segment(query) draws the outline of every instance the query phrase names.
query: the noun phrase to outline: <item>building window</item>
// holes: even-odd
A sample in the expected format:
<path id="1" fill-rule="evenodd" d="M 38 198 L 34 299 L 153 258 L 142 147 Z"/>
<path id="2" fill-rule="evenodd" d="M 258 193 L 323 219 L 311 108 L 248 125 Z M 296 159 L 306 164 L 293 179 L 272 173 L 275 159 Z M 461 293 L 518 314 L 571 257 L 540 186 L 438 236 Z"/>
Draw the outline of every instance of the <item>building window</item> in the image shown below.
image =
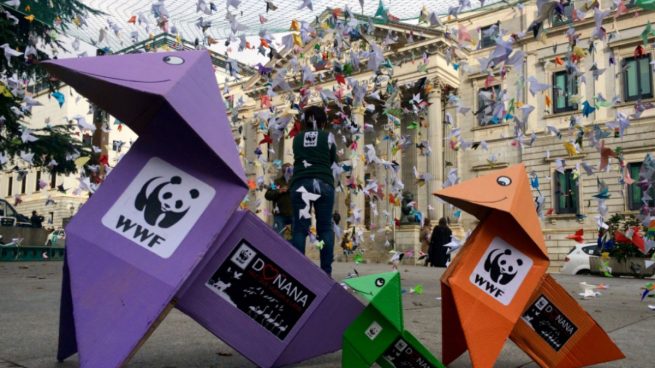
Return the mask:
<path id="1" fill-rule="evenodd" d="M 56 183 L 57 179 L 56 173 L 53 171 L 51 171 L 50 176 L 50 187 L 51 189 L 55 189 L 57 185 Z"/>
<path id="2" fill-rule="evenodd" d="M 490 47 L 496 45 L 495 38 L 496 40 L 498 27 L 497 28 L 495 24 L 488 26 L 480 28 L 480 49 Z M 492 32 L 492 28 L 494 29 Z"/>
<path id="3" fill-rule="evenodd" d="M 572 169 L 568 169 L 563 173 L 556 170 L 554 175 L 555 181 L 555 209 L 557 214 L 577 214 L 579 206 L 578 201 L 579 195 L 577 182 L 574 176 Z"/>
<path id="4" fill-rule="evenodd" d="M 40 170 L 36 172 L 35 192 L 41 191 L 40 190 L 41 172 Z"/>
<path id="5" fill-rule="evenodd" d="M 8 187 L 7 196 L 12 196 L 13 192 L 13 178 L 11 175 L 8 179 Z"/>
<path id="6" fill-rule="evenodd" d="M 557 113 L 577 110 L 578 107 L 576 103 L 571 102 L 571 96 L 576 95 L 578 91 L 577 79 L 568 74 L 565 70 L 553 73 L 552 81 L 553 112 Z"/>
<path id="7" fill-rule="evenodd" d="M 623 85 L 624 101 L 634 101 L 646 98 L 653 98 L 652 77 L 653 73 L 650 66 L 651 58 L 650 54 L 638 57 L 630 57 L 623 59 Z"/>
<path id="8" fill-rule="evenodd" d="M 27 181 L 27 175 L 23 176 L 21 184 L 21 194 L 25 194 L 26 193 Z"/>
<path id="9" fill-rule="evenodd" d="M 497 105 L 495 101 L 497 97 L 500 92 L 501 86 L 499 85 L 479 89 L 478 96 L 478 109 L 476 113 L 479 125 L 482 126 L 486 126 L 492 124 L 498 124 L 500 123 L 499 119 L 494 116 L 494 111 Z"/>
<path id="10" fill-rule="evenodd" d="M 629 171 L 630 177 L 636 181 L 632 184 L 628 185 L 628 208 L 631 210 L 639 210 L 645 203 L 650 207 L 655 207 L 655 202 L 653 198 L 655 198 L 655 186 L 650 185 L 650 188 L 643 188 L 637 184 L 642 163 L 632 163 L 628 164 L 627 168 Z M 646 193 L 644 193 L 644 189 L 648 189 Z M 647 194 L 646 198 L 643 197 Z"/>
<path id="11" fill-rule="evenodd" d="M 563 10 L 561 14 L 557 12 L 552 16 L 550 20 L 551 26 L 556 27 L 562 25 L 571 23 L 573 15 L 574 5 L 572 1 L 569 1 L 561 4 Z"/>
<path id="12" fill-rule="evenodd" d="M 84 134 L 82 138 L 82 141 L 83 145 L 87 145 L 88 146 L 92 145 L 92 135 L 88 134 Z"/>

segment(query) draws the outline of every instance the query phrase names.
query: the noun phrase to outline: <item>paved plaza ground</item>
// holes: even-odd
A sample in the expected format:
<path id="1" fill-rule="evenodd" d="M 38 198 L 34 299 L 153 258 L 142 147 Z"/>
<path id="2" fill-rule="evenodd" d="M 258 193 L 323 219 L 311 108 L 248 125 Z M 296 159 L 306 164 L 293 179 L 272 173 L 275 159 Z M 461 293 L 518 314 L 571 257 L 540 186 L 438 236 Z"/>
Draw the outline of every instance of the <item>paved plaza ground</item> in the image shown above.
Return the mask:
<path id="1" fill-rule="evenodd" d="M 59 294 L 62 262 L 16 263 L 0 263 L 0 368 L 19 367 L 37 368 L 78 367 L 77 359 L 73 358 L 63 363 L 57 363 L 55 359 L 59 310 Z M 627 356 L 625 360 L 606 364 L 601 367 L 655 367 L 655 313 L 647 308 L 647 302 L 639 302 L 640 289 L 647 281 L 627 278 L 610 279 L 591 276 L 555 275 L 556 279 L 571 293 L 576 295 L 580 291 L 579 282 L 597 283 L 604 282 L 610 286 L 600 297 L 580 301 L 581 305 L 602 325 Z M 179 311 L 173 310 L 130 362 L 129 367 L 189 368 L 194 367 L 252 367 L 252 364 Z M 405 294 L 403 298 L 406 328 L 416 335 L 437 357 L 441 357 L 441 315 L 439 279 L 444 270 L 411 266 L 402 266 L 400 270 L 404 289 L 408 289 L 421 283 L 426 291 L 421 295 Z M 497 363 L 496 367 L 535 367 L 537 366 L 509 340 Z M 295 365 L 298 367 L 340 367 L 340 351 Z M 358 272 L 362 275 L 389 271 L 392 267 L 382 264 L 356 265 Z M 354 267 L 353 263 L 336 263 L 334 276 L 338 280 L 343 279 Z M 463 356 L 450 367 L 467 367 L 471 364 L 467 356 Z"/>

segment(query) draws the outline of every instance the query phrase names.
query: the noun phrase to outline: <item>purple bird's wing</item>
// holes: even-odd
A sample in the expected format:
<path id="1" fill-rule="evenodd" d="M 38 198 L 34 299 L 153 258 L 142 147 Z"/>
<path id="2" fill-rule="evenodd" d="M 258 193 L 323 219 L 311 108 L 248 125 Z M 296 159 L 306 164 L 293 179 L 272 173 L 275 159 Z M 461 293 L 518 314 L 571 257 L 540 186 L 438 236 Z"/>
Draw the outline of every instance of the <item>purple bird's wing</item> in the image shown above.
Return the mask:
<path id="1" fill-rule="evenodd" d="M 260 367 L 267 367 L 287 365 L 340 349 L 342 345 L 342 336 L 349 324 L 357 317 L 364 307 L 357 299 L 346 291 L 251 212 L 237 212 L 213 246 L 213 251 L 197 269 L 176 298 L 178 308 L 192 317 L 221 339 Z"/>

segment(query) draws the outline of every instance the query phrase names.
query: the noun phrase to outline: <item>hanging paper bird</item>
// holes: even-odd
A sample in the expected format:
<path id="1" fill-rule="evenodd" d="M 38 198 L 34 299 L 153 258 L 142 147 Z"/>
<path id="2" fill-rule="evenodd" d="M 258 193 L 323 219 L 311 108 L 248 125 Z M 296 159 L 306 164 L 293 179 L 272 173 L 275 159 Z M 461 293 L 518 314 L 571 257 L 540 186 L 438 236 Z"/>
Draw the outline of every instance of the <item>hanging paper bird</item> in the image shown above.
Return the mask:
<path id="1" fill-rule="evenodd" d="M 576 231 L 575 234 L 568 235 L 566 238 L 569 239 L 574 240 L 578 243 L 584 243 L 584 230 L 582 229 L 580 229 Z"/>
<path id="2" fill-rule="evenodd" d="M 58 103 L 60 108 L 62 107 L 65 102 L 65 95 L 59 91 L 54 91 L 51 95 Z"/>
<path id="3" fill-rule="evenodd" d="M 278 9 L 278 8 L 271 0 L 267 0 L 266 3 L 266 13 L 268 13 L 270 11 L 274 11 Z"/>
<path id="4" fill-rule="evenodd" d="M 601 145 L 599 150 L 601 155 L 601 160 L 599 168 L 599 171 L 603 171 L 607 168 L 609 161 L 609 157 L 613 157 L 616 158 L 617 156 L 615 152 L 611 149 L 604 146 L 604 140 L 601 140 Z"/>
<path id="5" fill-rule="evenodd" d="M 588 117 L 591 114 L 597 109 L 588 102 L 590 101 L 584 101 L 583 104 L 582 113 L 584 117 Z"/>
<path id="6" fill-rule="evenodd" d="M 570 142 L 564 142 L 563 144 L 567 152 L 569 157 L 571 157 L 577 154 L 577 150 L 575 144 L 574 144 Z"/>

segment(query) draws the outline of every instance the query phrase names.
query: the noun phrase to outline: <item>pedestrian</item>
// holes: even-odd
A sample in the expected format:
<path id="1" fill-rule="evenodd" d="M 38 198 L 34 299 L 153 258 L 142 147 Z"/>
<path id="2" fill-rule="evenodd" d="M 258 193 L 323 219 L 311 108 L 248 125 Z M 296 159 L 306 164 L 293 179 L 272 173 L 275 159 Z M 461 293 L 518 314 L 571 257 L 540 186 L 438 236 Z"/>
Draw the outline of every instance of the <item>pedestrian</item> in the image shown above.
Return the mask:
<path id="1" fill-rule="evenodd" d="M 266 191 L 265 196 L 266 199 L 273 202 L 273 227 L 279 234 L 283 233 L 286 227 L 292 225 L 292 213 L 293 213 L 289 188 L 290 181 L 292 174 L 292 167 L 290 163 L 284 163 L 281 168 L 279 177 L 275 179 L 272 186 Z"/>
<path id="2" fill-rule="evenodd" d="M 448 226 L 448 222 L 446 218 L 442 217 L 439 221 L 437 226 L 434 227 L 431 237 L 428 255 L 430 266 L 435 267 L 446 267 L 450 257 L 448 253 L 448 248 L 444 245 L 451 242 L 452 231 Z"/>
<path id="3" fill-rule="evenodd" d="M 41 228 L 42 226 L 42 222 L 44 221 L 44 217 L 39 215 L 38 214 L 36 210 L 34 210 L 33 212 L 32 210 L 32 215 L 30 219 L 30 221 L 32 225 L 32 227 L 37 228 Z"/>
<path id="4" fill-rule="evenodd" d="M 419 261 L 423 260 L 424 266 L 429 266 L 429 259 L 428 255 L 429 251 L 431 234 L 432 230 L 431 221 L 428 217 L 424 220 L 424 224 L 420 231 L 420 239 L 421 247 L 419 257 Z"/>
<path id="5" fill-rule="evenodd" d="M 304 254 L 306 238 L 309 234 L 311 222 L 310 208 L 313 207 L 316 220 L 316 231 L 317 239 L 323 242 L 320 252 L 320 267 L 331 277 L 334 247 L 333 210 L 335 194 L 332 170 L 332 165 L 336 160 L 336 144 L 332 134 L 324 130 L 327 124 L 327 116 L 324 110 L 317 106 L 310 106 L 303 112 L 301 131 L 294 137 L 293 144 L 294 163 L 293 174 L 290 186 L 293 211 L 292 232 L 292 243 L 294 247 Z"/>

